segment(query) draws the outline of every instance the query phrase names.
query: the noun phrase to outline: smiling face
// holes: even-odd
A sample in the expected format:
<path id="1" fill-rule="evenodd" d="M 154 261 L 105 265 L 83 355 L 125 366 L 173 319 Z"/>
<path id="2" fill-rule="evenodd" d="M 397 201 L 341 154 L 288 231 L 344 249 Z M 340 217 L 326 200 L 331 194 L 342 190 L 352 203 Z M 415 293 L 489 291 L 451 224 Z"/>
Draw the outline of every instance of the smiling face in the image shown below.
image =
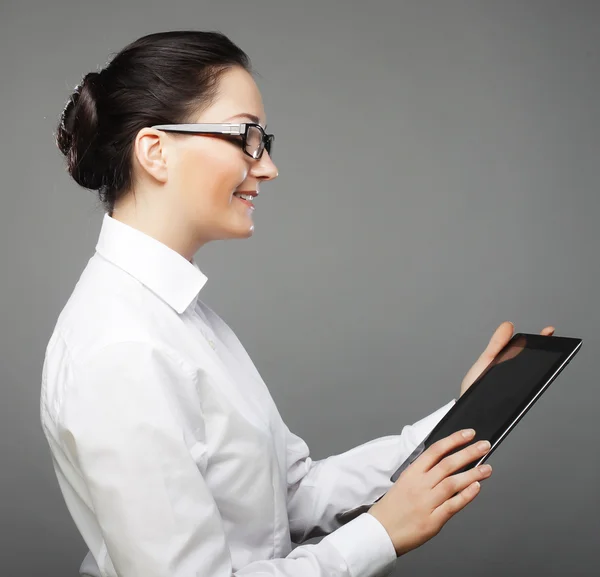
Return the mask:
<path id="1" fill-rule="evenodd" d="M 208 136 L 169 134 L 170 138 L 178 141 L 177 165 L 171 181 L 182 194 L 182 200 L 188 209 L 188 214 L 195 222 L 203 237 L 209 240 L 251 237 L 254 227 L 252 216 L 253 208 L 246 202 L 234 195 L 235 191 L 258 194 L 260 182 L 276 178 L 277 169 L 266 150 L 257 161 L 244 153 L 237 140 Z M 193 119 L 194 123 L 256 122 L 265 128 L 265 115 L 261 95 L 251 75 L 241 68 L 237 67 L 226 72 L 220 77 L 218 94 L 213 104 Z"/>
<path id="2" fill-rule="evenodd" d="M 154 236 L 184 235 L 188 238 L 162 240 L 170 245 L 181 244 L 188 253 L 213 240 L 251 237 L 254 229 L 252 204 L 233 194 L 244 193 L 256 195 L 262 182 L 276 177 L 278 172 L 268 152 L 264 151 L 260 159 L 254 159 L 244 153 L 240 145 L 241 137 L 222 137 L 211 135 L 181 134 L 146 128 L 139 132 L 135 143 L 139 188 L 152 206 L 153 219 L 163 232 L 152 231 Z M 191 123 L 236 123 L 255 122 L 265 128 L 266 119 L 260 91 L 250 73 L 238 66 L 221 74 L 218 83 L 218 92 L 212 104 L 187 121 Z M 176 231 L 166 232 L 168 220 Z"/>

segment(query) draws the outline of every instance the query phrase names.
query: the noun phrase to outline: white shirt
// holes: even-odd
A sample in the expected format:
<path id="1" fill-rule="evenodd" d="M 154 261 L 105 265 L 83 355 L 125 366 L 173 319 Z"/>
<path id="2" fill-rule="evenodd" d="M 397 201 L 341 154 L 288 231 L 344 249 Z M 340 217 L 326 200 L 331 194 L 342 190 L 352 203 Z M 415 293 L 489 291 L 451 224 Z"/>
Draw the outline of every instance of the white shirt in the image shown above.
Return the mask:
<path id="1" fill-rule="evenodd" d="M 341 454 L 313 462 L 306 443 L 288 429 L 260 375 L 239 340 L 223 320 L 197 297 L 207 279 L 197 266 L 157 240 L 105 214 L 96 249 L 60 315 L 47 347 L 42 378 L 40 413 L 58 481 L 67 507 L 89 549 L 80 574 L 104 577 L 356 577 L 386 576 L 394 567 L 397 557 L 387 531 L 366 509 L 391 487 L 391 476 L 450 408 L 454 401 L 396 435 L 373 440 Z M 296 546 L 313 537 L 326 535 L 317 543 Z"/>

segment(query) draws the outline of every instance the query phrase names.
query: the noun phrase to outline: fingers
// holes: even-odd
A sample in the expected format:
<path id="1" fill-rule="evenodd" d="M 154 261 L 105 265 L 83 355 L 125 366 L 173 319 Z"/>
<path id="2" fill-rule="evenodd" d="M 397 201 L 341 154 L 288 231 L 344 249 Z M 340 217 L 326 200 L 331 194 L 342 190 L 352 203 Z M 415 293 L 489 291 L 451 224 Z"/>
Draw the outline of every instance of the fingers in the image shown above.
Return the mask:
<path id="1" fill-rule="evenodd" d="M 495 358 L 511 339 L 513 335 L 514 329 L 513 323 L 509 321 L 505 321 L 499 325 L 493 334 L 487 346 L 464 379 L 473 382 L 477 376 L 479 376 L 486 366 Z"/>
<path id="2" fill-rule="evenodd" d="M 458 431 L 440 440 L 435 443 L 419 456 L 410 467 L 413 471 L 423 473 L 428 472 L 439 463 L 442 458 L 448 453 L 472 440 L 476 433 L 471 429 Z"/>
<path id="3" fill-rule="evenodd" d="M 479 441 L 459 451 L 445 457 L 435 466 L 428 472 L 428 484 L 433 487 L 442 482 L 454 473 L 470 463 L 483 457 L 490 449 L 490 443 L 487 441 Z M 465 487 L 461 487 L 455 490 L 461 490 Z"/>
<path id="4" fill-rule="evenodd" d="M 463 491 L 474 483 L 489 478 L 492 473 L 491 465 L 485 464 L 461 473 L 449 476 L 445 478 L 433 489 L 432 493 L 433 503 L 435 507 L 441 506 L 445 502 L 459 493 Z"/>
<path id="5" fill-rule="evenodd" d="M 514 324 L 509 321 L 505 321 L 499 325 L 493 334 L 485 350 L 481 356 L 492 357 L 496 356 L 505 345 L 512 337 L 514 330 Z M 541 330 L 539 334 L 546 336 L 551 336 L 555 331 L 555 326 L 550 325 Z"/>
<path id="6" fill-rule="evenodd" d="M 476 497 L 480 490 L 480 485 L 479 481 L 475 481 L 453 497 L 445 501 L 434 510 L 431 515 L 432 521 L 441 525 L 445 524 L 448 520 L 465 507 Z"/>
<path id="7" fill-rule="evenodd" d="M 514 325 L 511 321 L 506 321 L 501 323 L 493 334 L 485 350 L 482 354 L 482 356 L 490 360 L 495 357 L 510 340 L 514 331 Z"/>

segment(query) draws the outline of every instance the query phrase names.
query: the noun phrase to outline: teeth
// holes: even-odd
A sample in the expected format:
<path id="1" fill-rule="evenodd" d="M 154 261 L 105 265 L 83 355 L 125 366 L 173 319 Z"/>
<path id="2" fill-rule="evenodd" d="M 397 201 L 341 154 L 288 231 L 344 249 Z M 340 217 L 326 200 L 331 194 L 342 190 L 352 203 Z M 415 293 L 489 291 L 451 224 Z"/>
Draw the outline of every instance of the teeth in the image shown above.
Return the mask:
<path id="1" fill-rule="evenodd" d="M 250 195 L 245 195 L 239 194 L 241 195 L 237 195 L 241 198 L 250 201 L 252 201 L 252 196 Z"/>

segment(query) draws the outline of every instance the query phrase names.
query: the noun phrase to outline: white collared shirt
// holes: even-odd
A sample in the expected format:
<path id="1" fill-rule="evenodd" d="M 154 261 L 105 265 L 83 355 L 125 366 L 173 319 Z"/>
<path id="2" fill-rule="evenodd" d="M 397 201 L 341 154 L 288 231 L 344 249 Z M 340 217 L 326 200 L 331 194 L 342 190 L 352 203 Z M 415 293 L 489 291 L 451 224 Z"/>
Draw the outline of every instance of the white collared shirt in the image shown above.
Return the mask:
<path id="1" fill-rule="evenodd" d="M 81 566 L 81 574 L 103 577 L 292 577 L 369 577 L 389 574 L 397 561 L 394 548 L 386 529 L 365 510 L 391 487 L 391 476 L 450 408 L 454 401 L 396 435 L 376 439 L 341 454 L 313 462 L 306 443 L 286 427 L 263 380 L 239 340 L 223 320 L 197 297 L 207 279 L 198 266 L 153 238 L 105 214 L 96 249 L 60 315 L 47 347 L 42 378 L 40 413 L 58 481 L 67 507 L 90 551 Z M 309 538 L 324 535 L 319 543 L 300 545 Z"/>

